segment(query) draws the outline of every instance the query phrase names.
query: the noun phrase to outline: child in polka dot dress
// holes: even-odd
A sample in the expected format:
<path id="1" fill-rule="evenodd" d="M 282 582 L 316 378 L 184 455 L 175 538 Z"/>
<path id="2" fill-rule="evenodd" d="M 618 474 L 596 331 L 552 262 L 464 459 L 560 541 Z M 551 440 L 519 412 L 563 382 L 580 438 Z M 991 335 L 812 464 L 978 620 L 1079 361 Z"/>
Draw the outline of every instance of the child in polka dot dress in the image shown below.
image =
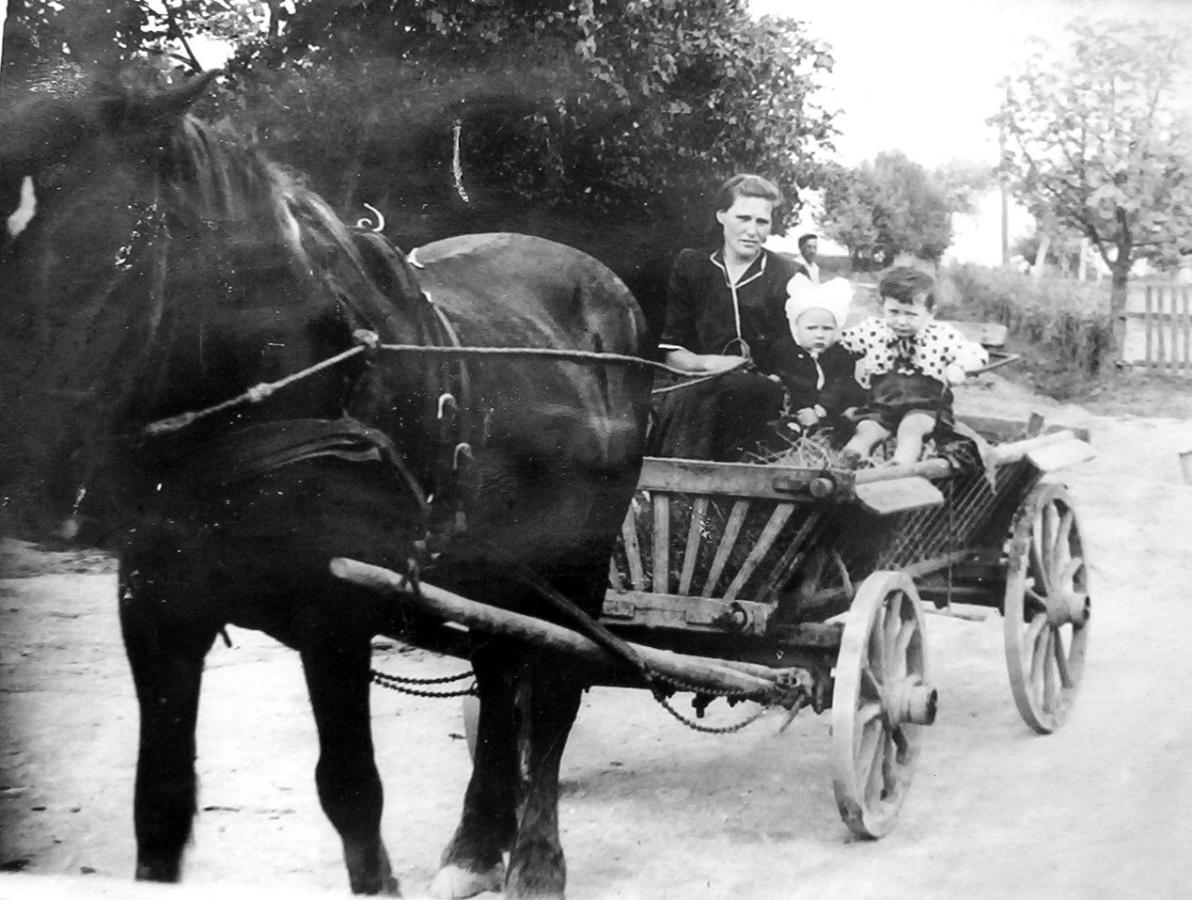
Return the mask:
<path id="1" fill-rule="evenodd" d="M 895 267 L 884 276 L 878 286 L 884 315 L 868 318 L 843 332 L 840 343 L 847 349 L 862 354 L 861 368 L 870 391 L 869 399 L 857 412 L 857 428 L 842 452 L 845 465 L 854 466 L 870 454 L 876 444 L 895 433 L 897 441 L 893 464 L 915 463 L 929 434 L 939 438 L 949 435 L 954 424 L 950 385 L 963 382 L 967 373 L 981 368 L 988 363 L 987 353 L 979 344 L 969 341 L 954 328 L 934 319 L 935 285 L 933 277 L 912 267 Z"/>

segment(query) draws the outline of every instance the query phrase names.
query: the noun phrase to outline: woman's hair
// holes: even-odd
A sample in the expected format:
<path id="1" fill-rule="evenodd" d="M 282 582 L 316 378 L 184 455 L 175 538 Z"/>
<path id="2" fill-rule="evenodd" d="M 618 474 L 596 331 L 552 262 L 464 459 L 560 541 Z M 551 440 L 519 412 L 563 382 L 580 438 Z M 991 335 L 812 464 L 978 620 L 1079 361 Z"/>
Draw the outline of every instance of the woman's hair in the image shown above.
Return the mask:
<path id="1" fill-rule="evenodd" d="M 715 198 L 715 210 L 720 211 L 728 210 L 739 197 L 754 197 L 766 200 L 771 203 L 773 210 L 780 208 L 786 202 L 782 192 L 774 183 L 759 175 L 744 173 L 732 176 L 723 183 Z"/>
<path id="2" fill-rule="evenodd" d="M 900 303 L 911 304 L 916 302 L 916 298 L 922 295 L 925 308 L 929 311 L 933 310 L 936 302 L 935 281 L 930 275 L 918 269 L 907 266 L 898 266 L 888 271 L 880 280 L 878 291 L 880 297 L 892 299 Z"/>

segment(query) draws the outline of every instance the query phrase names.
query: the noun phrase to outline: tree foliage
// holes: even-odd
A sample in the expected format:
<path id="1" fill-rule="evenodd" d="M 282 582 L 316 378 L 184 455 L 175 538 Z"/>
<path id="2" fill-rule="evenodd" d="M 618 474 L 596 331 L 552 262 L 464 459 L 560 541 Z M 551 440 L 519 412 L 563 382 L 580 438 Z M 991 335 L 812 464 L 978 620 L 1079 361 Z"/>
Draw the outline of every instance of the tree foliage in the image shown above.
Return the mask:
<path id="1" fill-rule="evenodd" d="M 273 4 L 270 36 L 243 43 L 233 66 L 246 115 L 275 153 L 323 179 L 319 186 L 346 209 L 368 200 L 399 221 L 412 240 L 475 227 L 503 227 L 512 219 L 524 231 L 547 212 L 623 224 L 650 223 L 687 238 L 711 221 L 706 202 L 719 180 L 737 170 L 761 171 L 788 188 L 815 180 L 819 153 L 832 139 L 832 115 L 815 104 L 814 91 L 833 63 L 827 47 L 813 40 L 793 21 L 751 18 L 743 0 L 425 0 L 420 2 L 328 0 L 300 0 L 289 7 Z"/>
<path id="2" fill-rule="evenodd" d="M 233 48 L 220 93 L 195 105 L 202 116 L 231 123 L 276 158 L 303 172 L 347 219 L 364 216 L 366 204 L 384 213 L 387 234 L 406 248 L 466 231 L 510 230 L 538 234 L 587 250 L 630 281 L 645 305 L 660 301 L 638 291 L 659 292 L 657 265 L 667 254 L 710 237 L 712 195 L 722 179 L 737 171 L 756 171 L 773 179 L 795 200 L 784 212 L 797 213 L 796 187 L 816 186 L 834 133 L 833 116 L 815 97 L 833 62 L 830 50 L 793 20 L 751 17 L 745 0 L 155 0 L 11 0 L 4 55 L 5 89 L 39 71 L 95 64 L 115 68 L 138 56 L 171 78 L 199 70 L 196 36 L 215 36 Z"/>
<path id="3" fill-rule="evenodd" d="M 1130 264 L 1142 257 L 1171 262 L 1192 244 L 1192 135 L 1184 103 L 1189 85 L 1183 52 L 1185 37 L 1146 23 L 1117 22 L 1095 27 L 1083 22 L 1072 27 L 1064 53 L 1043 46 L 1006 85 L 1006 98 L 994 122 L 1004 130 L 1008 146 L 1001 166 L 1015 193 L 1045 229 L 1074 231 L 1088 238 L 1113 271 L 1114 311 L 1123 309 Z"/>
<path id="4" fill-rule="evenodd" d="M 966 207 L 976 176 L 955 165 L 940 173 L 930 173 L 899 151 L 880 153 L 873 161 L 866 161 L 856 168 L 834 167 L 825 180 L 820 226 L 829 237 L 848 248 L 854 268 L 891 265 L 899 254 L 909 253 L 927 261 L 938 261 L 952 241 L 951 214 Z"/>
<path id="5" fill-rule="evenodd" d="M 252 27 L 254 6 L 232 0 L 101 0 L 8 0 L 8 14 L 5 24 L 2 83 L 6 91 L 49 86 L 72 73 L 115 73 L 135 61 L 153 60 L 163 72 L 175 68 L 192 72 L 202 69 L 190 43 L 198 35 L 233 41 L 236 35 Z"/>

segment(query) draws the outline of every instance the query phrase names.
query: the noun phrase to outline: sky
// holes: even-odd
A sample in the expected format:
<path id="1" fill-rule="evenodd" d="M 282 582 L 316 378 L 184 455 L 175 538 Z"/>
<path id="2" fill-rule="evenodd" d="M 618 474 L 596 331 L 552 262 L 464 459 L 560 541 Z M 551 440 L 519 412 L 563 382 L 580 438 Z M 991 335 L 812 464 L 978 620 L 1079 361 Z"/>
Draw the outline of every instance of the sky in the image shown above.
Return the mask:
<path id="1" fill-rule="evenodd" d="M 997 134 L 985 121 L 997 111 L 1000 97 L 996 84 L 1033 50 L 1028 38 L 1035 35 L 1051 42 L 1062 40 L 1065 24 L 1080 18 L 1097 19 L 1146 18 L 1192 29 L 1192 0 L 818 0 L 751 0 L 754 13 L 777 15 L 807 22 L 809 36 L 831 44 L 836 67 L 825 79 L 824 106 L 843 110 L 837 124 L 843 133 L 836 141 L 839 161 L 852 166 L 885 150 L 901 149 L 913 160 L 929 168 L 954 160 L 997 162 Z"/>
<path id="2" fill-rule="evenodd" d="M 902 150 L 912 160 L 930 169 L 954 160 L 995 165 L 998 159 L 997 132 L 985 121 L 996 112 L 1001 98 L 997 83 L 1037 49 L 1030 37 L 1062 45 L 1067 25 L 1077 20 L 1149 19 L 1192 31 L 1192 0 L 818 0 L 751 0 L 752 12 L 786 17 L 806 22 L 808 36 L 830 44 L 836 64 L 818 96 L 823 107 L 840 109 L 835 158 L 849 167 L 889 150 Z M 948 258 L 991 265 L 1001 263 L 1000 200 L 995 190 L 981 201 L 976 215 L 954 218 L 954 239 Z M 774 244 L 788 250 L 798 234 L 815 230 L 815 197 L 809 196 L 799 222 Z M 1033 233 L 1033 221 L 1024 209 L 1010 206 L 1010 240 Z M 821 254 L 843 251 L 821 238 Z"/>

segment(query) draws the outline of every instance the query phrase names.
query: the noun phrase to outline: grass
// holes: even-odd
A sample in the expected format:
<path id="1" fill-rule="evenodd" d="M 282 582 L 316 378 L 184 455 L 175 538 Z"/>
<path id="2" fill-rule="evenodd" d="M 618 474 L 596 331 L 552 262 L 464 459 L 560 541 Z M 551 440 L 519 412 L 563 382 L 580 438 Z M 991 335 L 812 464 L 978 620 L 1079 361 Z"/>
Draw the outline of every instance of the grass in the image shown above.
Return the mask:
<path id="1" fill-rule="evenodd" d="M 1040 282 L 1013 270 L 960 264 L 931 272 L 938 278 L 940 302 L 937 312 L 944 319 L 999 322 L 1008 326 L 1007 351 L 1021 355 L 1021 360 L 997 370 L 999 376 L 1059 401 L 1077 403 L 1100 415 L 1126 414 L 1192 418 L 1192 379 L 1140 370 L 1121 370 L 1114 363 L 1108 282 L 1084 282 L 1045 276 Z M 879 311 L 873 291 L 858 291 L 853 318 Z M 859 273 L 849 276 L 855 283 L 875 284 L 881 273 Z"/>

